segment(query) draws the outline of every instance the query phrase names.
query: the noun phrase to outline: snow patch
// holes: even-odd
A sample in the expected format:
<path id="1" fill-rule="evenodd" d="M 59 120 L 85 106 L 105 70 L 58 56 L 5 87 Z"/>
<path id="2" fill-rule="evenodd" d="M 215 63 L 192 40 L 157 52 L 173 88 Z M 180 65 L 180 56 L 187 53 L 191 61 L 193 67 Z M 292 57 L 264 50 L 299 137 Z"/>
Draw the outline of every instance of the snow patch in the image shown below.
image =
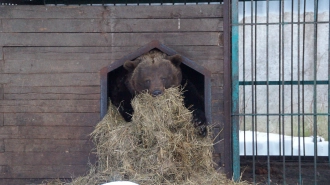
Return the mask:
<path id="1" fill-rule="evenodd" d="M 269 155 L 274 156 L 283 155 L 284 152 L 286 156 L 299 156 L 299 149 L 300 151 L 300 156 L 314 156 L 314 140 L 313 136 L 307 137 L 296 137 L 281 135 L 273 133 L 269 133 Z M 239 131 L 240 156 L 249 155 L 267 156 L 267 133 L 261 132 L 243 131 Z M 328 156 L 328 147 L 329 143 L 319 136 L 317 136 L 317 156 Z M 253 142 L 254 144 L 254 154 L 253 151 Z"/>

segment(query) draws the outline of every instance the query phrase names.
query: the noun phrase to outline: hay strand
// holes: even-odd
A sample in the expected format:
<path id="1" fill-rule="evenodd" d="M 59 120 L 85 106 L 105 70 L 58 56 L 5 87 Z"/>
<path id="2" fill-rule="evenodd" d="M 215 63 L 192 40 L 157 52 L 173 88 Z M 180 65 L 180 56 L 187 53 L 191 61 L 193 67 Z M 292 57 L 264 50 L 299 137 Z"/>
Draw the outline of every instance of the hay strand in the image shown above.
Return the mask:
<path id="1" fill-rule="evenodd" d="M 107 115 L 100 121 L 91 135 L 96 147 L 95 149 L 98 160 L 96 165 L 91 165 L 91 171 L 84 177 L 80 177 L 73 180 L 72 184 L 76 185 L 89 184 L 89 185 L 121 180 L 130 181 L 143 185 L 194 185 L 207 184 L 211 185 L 226 184 L 232 184 L 226 177 L 215 170 L 215 165 L 212 160 L 213 144 L 211 136 L 203 137 L 198 136 L 197 131 L 191 122 L 192 120 L 192 113 L 184 106 L 182 93 L 179 88 L 168 88 L 162 96 L 153 97 L 147 93 L 139 94 L 132 100 L 132 104 L 134 111 L 132 122 L 125 122 L 114 106 L 110 105 Z"/>

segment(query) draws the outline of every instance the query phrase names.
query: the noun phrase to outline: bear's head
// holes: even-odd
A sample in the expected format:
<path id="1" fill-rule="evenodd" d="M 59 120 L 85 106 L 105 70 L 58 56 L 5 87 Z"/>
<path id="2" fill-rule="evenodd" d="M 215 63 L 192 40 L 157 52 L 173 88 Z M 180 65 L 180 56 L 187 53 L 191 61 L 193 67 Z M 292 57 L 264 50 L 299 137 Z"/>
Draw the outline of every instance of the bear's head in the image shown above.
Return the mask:
<path id="1" fill-rule="evenodd" d="M 152 95 L 155 96 L 162 94 L 165 89 L 178 86 L 181 84 L 182 76 L 180 65 L 182 61 L 181 56 L 177 54 L 172 56 L 167 56 L 166 54 L 156 50 L 153 50 L 139 57 L 133 61 L 127 61 L 124 63 L 124 67 L 128 72 L 126 84 L 131 93 L 140 93 L 146 91 Z"/>

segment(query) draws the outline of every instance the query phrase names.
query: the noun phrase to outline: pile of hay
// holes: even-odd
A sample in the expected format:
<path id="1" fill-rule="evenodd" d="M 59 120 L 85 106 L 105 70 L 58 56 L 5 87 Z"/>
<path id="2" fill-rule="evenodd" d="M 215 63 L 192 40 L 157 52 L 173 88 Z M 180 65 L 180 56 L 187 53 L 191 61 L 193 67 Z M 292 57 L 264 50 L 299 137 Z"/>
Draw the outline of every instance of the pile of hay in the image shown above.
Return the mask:
<path id="1" fill-rule="evenodd" d="M 197 135 L 196 130 L 191 122 L 192 118 L 192 114 L 188 109 L 184 107 L 182 93 L 178 88 L 171 88 L 166 90 L 163 96 L 153 97 L 147 93 L 136 96 L 132 102 L 134 110 L 134 114 L 131 122 L 126 122 L 111 104 L 108 113 L 96 127 L 93 133 L 91 134 L 96 146 L 96 154 L 98 158 L 97 166 L 91 165 L 90 173 L 84 177 L 79 177 L 71 183 L 77 185 L 96 184 L 101 184 L 107 182 L 123 180 L 130 181 L 143 185 L 169 184 L 192 185 L 208 184 L 209 185 L 228 184 L 229 181 L 223 175 L 216 172 L 212 158 L 213 141 L 210 136 L 203 138 Z"/>

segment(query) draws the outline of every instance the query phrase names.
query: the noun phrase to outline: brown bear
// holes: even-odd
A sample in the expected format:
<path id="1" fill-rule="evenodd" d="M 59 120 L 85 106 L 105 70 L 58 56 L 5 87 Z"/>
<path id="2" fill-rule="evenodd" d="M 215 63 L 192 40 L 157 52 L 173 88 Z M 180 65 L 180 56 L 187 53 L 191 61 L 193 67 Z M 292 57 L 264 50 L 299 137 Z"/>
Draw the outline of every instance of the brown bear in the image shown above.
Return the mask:
<path id="1" fill-rule="evenodd" d="M 119 72 L 114 83 L 110 84 L 111 87 L 110 92 L 110 98 L 113 104 L 119 108 L 119 111 L 126 121 L 130 121 L 133 113 L 133 109 L 130 103 L 131 99 L 138 93 L 147 92 L 154 96 L 161 95 L 167 88 L 180 86 L 184 87 L 184 100 L 185 106 L 193 112 L 193 121 L 196 127 L 200 129 L 198 133 L 204 137 L 207 133 L 206 126 L 207 124 L 204 109 L 204 104 L 203 97 L 198 92 L 193 83 L 188 80 L 182 72 L 180 66 L 182 62 L 182 57 L 177 54 L 172 56 L 168 56 L 164 53 L 158 50 L 154 49 L 132 61 L 126 61 L 122 67 L 127 70 Z"/>
<path id="2" fill-rule="evenodd" d="M 126 61 L 123 66 L 128 72 L 127 80 L 126 85 L 132 94 L 140 93 L 144 91 L 148 91 L 151 95 L 156 96 L 162 94 L 166 88 L 175 87 L 180 85 L 182 80 L 182 75 L 181 71 L 180 66 L 182 60 L 180 55 L 169 56 L 159 51 L 155 50 L 151 50 L 150 52 L 139 57 L 133 61 Z"/>

